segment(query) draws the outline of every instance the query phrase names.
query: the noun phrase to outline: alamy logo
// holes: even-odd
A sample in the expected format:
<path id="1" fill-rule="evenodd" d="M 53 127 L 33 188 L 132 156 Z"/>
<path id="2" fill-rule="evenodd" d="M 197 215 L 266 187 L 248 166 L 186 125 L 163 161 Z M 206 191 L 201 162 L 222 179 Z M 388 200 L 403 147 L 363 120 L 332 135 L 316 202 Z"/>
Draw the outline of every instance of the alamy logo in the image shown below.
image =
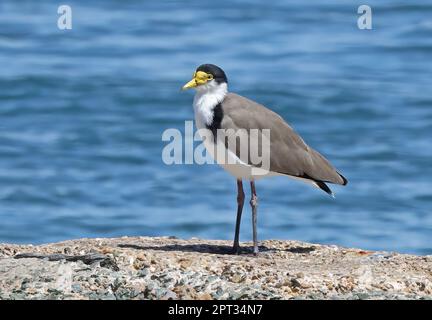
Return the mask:
<path id="1" fill-rule="evenodd" d="M 169 143 L 162 149 L 162 159 L 164 163 L 168 165 L 179 164 L 217 164 L 230 166 L 231 165 L 243 165 L 250 166 L 252 175 L 264 175 L 268 173 L 270 169 L 270 129 L 240 129 L 236 130 L 232 129 L 218 129 L 216 132 L 216 138 L 211 130 L 205 129 L 199 129 L 194 134 L 193 121 L 185 121 L 185 129 L 184 133 L 177 129 L 172 128 L 164 131 L 162 135 L 162 140 Z M 194 149 L 194 142 L 202 142 Z"/>
<path id="2" fill-rule="evenodd" d="M 362 5 L 358 7 L 358 14 L 362 15 L 358 18 L 357 23 L 359 29 L 362 30 L 366 29 L 367 30 L 371 30 L 372 28 L 372 10 L 370 6 L 366 5 Z"/>
<path id="3" fill-rule="evenodd" d="M 58 19 L 57 21 L 57 25 L 60 30 L 71 30 L 72 28 L 72 10 L 70 6 L 68 5 L 62 5 L 58 7 L 57 13 L 61 15 Z"/>

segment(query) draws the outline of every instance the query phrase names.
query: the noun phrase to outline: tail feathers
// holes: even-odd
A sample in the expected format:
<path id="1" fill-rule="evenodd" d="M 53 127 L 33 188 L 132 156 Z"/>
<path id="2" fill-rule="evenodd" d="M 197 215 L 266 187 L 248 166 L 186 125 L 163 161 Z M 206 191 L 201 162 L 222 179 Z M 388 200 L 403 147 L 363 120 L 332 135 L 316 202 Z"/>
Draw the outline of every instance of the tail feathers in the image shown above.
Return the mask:
<path id="1" fill-rule="evenodd" d="M 335 196 L 331 189 L 327 186 L 327 184 L 321 181 L 314 181 L 317 187 L 319 188 L 334 198 L 335 198 Z"/>
<path id="2" fill-rule="evenodd" d="M 303 174 L 302 178 L 309 180 L 313 184 L 334 198 L 335 198 L 335 195 L 325 182 L 321 180 L 317 180 L 306 174 Z M 342 179 L 344 184 L 343 184 L 344 186 L 347 182 L 347 181 L 343 176 L 338 173 Z M 330 181 L 325 181 L 328 182 Z"/>
<path id="3" fill-rule="evenodd" d="M 335 182 L 317 180 L 306 174 L 301 175 L 303 176 L 296 176 L 288 175 L 290 178 L 297 179 L 312 185 L 322 190 L 328 194 L 332 197 L 335 198 L 335 196 L 331 189 L 330 189 L 326 183 L 337 183 Z M 347 179 L 338 173 L 341 178 L 343 183 L 339 183 L 339 184 L 346 185 L 348 181 L 347 180 Z"/>

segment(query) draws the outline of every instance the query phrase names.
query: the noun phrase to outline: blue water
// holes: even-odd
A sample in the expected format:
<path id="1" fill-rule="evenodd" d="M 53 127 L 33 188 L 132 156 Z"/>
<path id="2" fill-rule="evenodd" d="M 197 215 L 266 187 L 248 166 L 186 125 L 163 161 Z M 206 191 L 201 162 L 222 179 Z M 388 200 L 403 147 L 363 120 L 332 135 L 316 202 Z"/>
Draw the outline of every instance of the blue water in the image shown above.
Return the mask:
<path id="1" fill-rule="evenodd" d="M 166 143 L 161 140 L 162 132 L 169 127 L 184 130 L 184 121 L 193 119 L 192 92 L 180 92 L 179 88 L 190 78 L 196 66 L 204 62 L 221 65 L 228 74 L 231 90 L 261 102 L 282 115 L 310 145 L 324 154 L 350 180 L 347 187 L 334 187 L 336 200 L 310 187 L 285 178 L 274 178 L 258 182 L 260 239 L 292 239 L 373 249 L 395 250 L 414 254 L 432 254 L 432 89 L 432 3 L 428 0 L 394 1 L 368 1 L 373 10 L 373 30 L 358 30 L 357 25 L 357 8 L 363 1 L 216 1 L 66 1 L 73 9 L 73 30 L 60 31 L 57 27 L 57 1 L 0 1 L 0 242 L 40 243 L 80 237 L 101 237 L 147 235 L 229 239 L 233 238 L 236 204 L 235 181 L 216 165 L 164 165 L 160 154 Z M 251 240 L 250 208 L 245 208 L 241 240 Z"/>

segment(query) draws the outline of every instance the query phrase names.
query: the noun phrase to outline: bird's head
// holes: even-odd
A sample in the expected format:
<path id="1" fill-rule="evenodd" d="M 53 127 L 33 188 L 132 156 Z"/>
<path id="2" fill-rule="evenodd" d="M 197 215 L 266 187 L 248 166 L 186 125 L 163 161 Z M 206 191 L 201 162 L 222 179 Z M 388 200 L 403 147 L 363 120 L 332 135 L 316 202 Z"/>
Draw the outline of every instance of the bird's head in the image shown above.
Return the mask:
<path id="1" fill-rule="evenodd" d="M 211 64 L 203 64 L 198 67 L 194 73 L 192 79 L 181 88 L 186 91 L 187 89 L 194 88 L 199 91 L 208 91 L 221 86 L 225 86 L 226 88 L 227 82 L 227 78 L 225 72 L 219 67 L 215 65 Z"/>

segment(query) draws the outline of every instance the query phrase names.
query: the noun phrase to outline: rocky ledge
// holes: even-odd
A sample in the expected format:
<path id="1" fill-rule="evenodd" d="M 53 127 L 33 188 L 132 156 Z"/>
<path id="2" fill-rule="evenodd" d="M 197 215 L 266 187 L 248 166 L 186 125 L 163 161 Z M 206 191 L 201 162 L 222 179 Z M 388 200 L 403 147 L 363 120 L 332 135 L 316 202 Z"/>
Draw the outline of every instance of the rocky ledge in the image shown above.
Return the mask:
<path id="1" fill-rule="evenodd" d="M 243 243 L 241 255 L 230 255 L 231 242 L 193 239 L 183 240 L 170 237 L 153 238 L 149 237 L 124 237 L 112 239 L 82 239 L 37 246 L 0 244 L 0 299 L 421 299 L 432 298 L 432 256 L 417 256 L 386 252 L 377 252 L 292 241 L 279 241 L 271 240 L 260 242 L 261 253 L 256 257 L 251 254 L 251 243 Z"/>

